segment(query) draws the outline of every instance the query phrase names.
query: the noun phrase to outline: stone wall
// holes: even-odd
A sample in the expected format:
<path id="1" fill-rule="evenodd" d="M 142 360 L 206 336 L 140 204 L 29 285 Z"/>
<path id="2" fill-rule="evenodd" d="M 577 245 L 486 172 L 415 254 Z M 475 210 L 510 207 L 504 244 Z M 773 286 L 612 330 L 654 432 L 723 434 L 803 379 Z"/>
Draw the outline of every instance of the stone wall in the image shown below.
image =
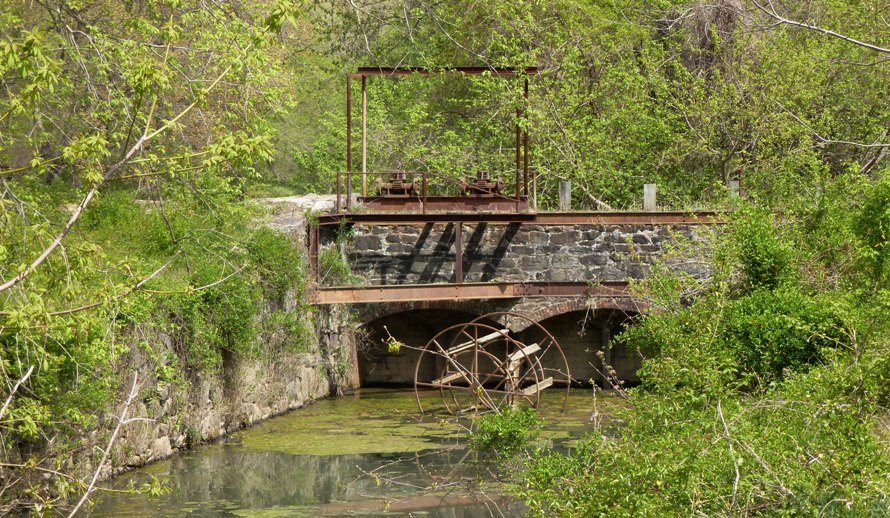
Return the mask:
<path id="1" fill-rule="evenodd" d="M 122 427 L 101 474 L 103 478 L 167 457 L 178 451 L 209 442 L 273 416 L 298 408 L 312 401 L 358 388 L 359 378 L 357 351 L 358 327 L 347 308 L 339 306 L 324 306 L 304 316 L 312 328 L 309 343 L 299 352 L 282 345 L 286 338 L 279 332 L 263 337 L 258 358 L 223 355 L 223 366 L 215 371 L 193 370 L 182 364 L 181 355 L 170 335 L 148 323 L 134 326 L 124 334 L 130 343 L 130 352 L 120 359 L 117 368 L 123 381 L 117 398 L 100 417 L 100 426 L 86 437 L 84 450 L 93 454 L 73 455 L 67 451 L 57 451 L 60 457 L 66 458 L 65 472 L 88 478 L 94 470 L 122 411 L 134 376 L 136 372 L 138 396 L 127 410 L 127 417 L 138 419 Z M 273 200 L 278 209 L 269 226 L 293 237 L 297 246 L 305 250 L 304 198 Z M 292 295 L 270 305 L 284 304 L 282 309 L 293 312 L 303 311 Z M 269 312 L 262 309 L 257 325 L 261 328 Z"/>
<path id="2" fill-rule="evenodd" d="M 465 282 L 600 281 L 620 281 L 643 278 L 649 266 L 663 252 L 663 247 L 677 236 L 696 238 L 696 225 L 591 224 L 567 225 L 467 223 L 461 228 L 464 247 L 463 269 Z M 350 237 L 341 241 L 344 255 L 361 284 L 377 285 L 455 282 L 455 223 L 429 225 L 356 225 Z M 322 237 L 322 247 L 337 246 L 335 232 L 329 229 Z"/>
<path id="3" fill-rule="evenodd" d="M 319 353 L 280 354 L 273 360 L 240 360 L 218 373 L 202 373 L 180 383 L 159 382 L 151 377 L 143 379 L 139 386 L 139 397 L 129 410 L 129 416 L 146 418 L 151 420 L 132 423 L 124 427 L 115 447 L 109 471 L 116 472 L 165 458 L 175 452 L 204 442 L 208 442 L 272 416 L 300 407 L 313 400 L 325 397 L 333 392 L 323 357 Z M 151 362 L 146 360 L 144 372 L 151 372 Z"/>
<path id="4" fill-rule="evenodd" d="M 168 335 L 146 327 L 133 330 L 134 341 L 121 370 L 124 381 L 116 407 L 110 408 L 103 418 L 105 424 L 89 438 L 94 445 L 103 447 L 123 408 L 133 375 L 137 373 L 137 397 L 126 415 L 140 419 L 124 426 L 115 442 L 109 463 L 103 468 L 103 478 L 136 467 L 168 457 L 174 453 L 201 443 L 209 442 L 268 418 L 303 406 L 311 401 L 357 388 L 359 383 L 355 328 L 344 308 L 332 306 L 321 309 L 312 316 L 316 335 L 306 351 L 290 351 L 277 346 L 275 336 L 271 337 L 261 359 L 224 357 L 224 366 L 217 371 L 190 372 L 169 360 L 176 357 L 175 346 Z M 79 458 L 77 465 L 70 464 L 70 470 L 86 475 L 100 458 Z"/>

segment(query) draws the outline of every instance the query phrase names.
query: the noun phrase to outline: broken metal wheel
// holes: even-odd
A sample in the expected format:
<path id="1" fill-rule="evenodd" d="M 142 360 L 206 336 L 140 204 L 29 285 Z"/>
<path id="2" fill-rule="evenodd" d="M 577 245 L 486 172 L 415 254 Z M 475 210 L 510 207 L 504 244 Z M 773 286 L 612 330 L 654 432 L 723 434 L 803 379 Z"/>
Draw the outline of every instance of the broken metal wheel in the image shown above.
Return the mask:
<path id="1" fill-rule="evenodd" d="M 422 414 L 424 410 L 421 391 L 432 389 L 440 392 L 445 410 L 455 415 L 493 411 L 508 405 L 539 407 L 541 400 L 541 392 L 555 384 L 565 386 L 567 391 L 571 381 L 567 361 L 556 339 L 541 326 L 520 314 L 505 312 L 486 314 L 468 323 L 455 325 L 441 331 L 428 342 L 421 352 L 416 365 L 414 385 L 417 402 Z M 536 339 L 534 343 L 526 344 L 516 338 L 509 329 L 496 327 L 490 323 L 499 319 L 530 322 L 523 333 Z M 433 380 L 422 379 L 421 373 L 436 372 Z"/>

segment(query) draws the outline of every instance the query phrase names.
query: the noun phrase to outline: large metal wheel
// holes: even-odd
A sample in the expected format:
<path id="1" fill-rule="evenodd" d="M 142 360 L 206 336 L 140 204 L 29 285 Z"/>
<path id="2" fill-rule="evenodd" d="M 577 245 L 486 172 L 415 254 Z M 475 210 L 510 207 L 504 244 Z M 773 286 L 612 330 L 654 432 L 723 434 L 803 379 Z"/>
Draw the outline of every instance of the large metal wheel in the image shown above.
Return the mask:
<path id="1" fill-rule="evenodd" d="M 483 316 L 469 323 L 455 325 L 441 331 L 428 342 L 421 352 L 416 365 L 414 383 L 417 402 L 421 412 L 425 411 L 421 396 L 422 391 L 431 389 L 438 390 L 445 410 L 455 415 L 493 411 L 508 405 L 539 407 L 541 399 L 541 392 L 555 383 L 569 383 L 568 365 L 559 345 L 550 333 L 539 326 L 543 333 L 541 343 L 524 344 L 513 336 L 508 329 L 496 327 L 482 321 L 509 315 L 522 317 L 515 314 L 496 313 Z M 542 361 L 548 354 L 563 361 L 555 367 L 545 365 Z M 433 380 L 422 379 L 421 373 L 435 372 Z"/>
<path id="2" fill-rule="evenodd" d="M 534 359 L 540 365 L 544 378 L 553 378 L 553 386 L 564 388 L 564 396 L 561 401 L 564 409 L 573 383 L 567 359 L 560 345 L 554 336 L 543 326 L 538 322 L 520 313 L 505 311 L 489 313 L 479 317 L 471 322 L 477 322 L 484 320 L 499 322 L 506 329 L 511 323 L 516 327 L 522 327 L 522 335 L 528 335 L 528 340 L 538 344 L 539 350 L 534 353 Z M 521 322 L 525 325 L 517 326 Z"/>

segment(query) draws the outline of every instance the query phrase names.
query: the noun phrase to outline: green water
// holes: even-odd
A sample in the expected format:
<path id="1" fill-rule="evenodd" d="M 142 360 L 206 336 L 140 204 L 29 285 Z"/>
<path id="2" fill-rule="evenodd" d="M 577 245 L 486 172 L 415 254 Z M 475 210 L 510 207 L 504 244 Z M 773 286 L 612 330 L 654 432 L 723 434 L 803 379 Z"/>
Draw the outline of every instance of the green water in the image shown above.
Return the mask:
<path id="1" fill-rule="evenodd" d="M 141 517 L 208 516 L 231 517 L 376 516 L 456 517 L 521 516 L 523 506 L 504 495 L 497 468 L 480 460 L 465 448 L 465 432 L 471 421 L 419 415 L 413 391 L 365 390 L 352 395 L 325 400 L 237 433 L 220 442 L 189 451 L 122 476 L 107 485 L 115 489 L 137 486 L 156 477 L 166 481 L 172 492 L 150 499 L 138 494 L 104 493 L 88 517 Z M 594 404 L 589 390 L 573 390 L 563 406 L 564 390 L 548 390 L 543 398 L 541 412 L 546 422 L 541 444 L 569 448 L 573 440 L 593 429 Z M 599 396 L 598 413 L 607 416 L 620 402 L 617 398 Z M 425 394 L 424 408 L 436 407 L 438 393 Z"/>

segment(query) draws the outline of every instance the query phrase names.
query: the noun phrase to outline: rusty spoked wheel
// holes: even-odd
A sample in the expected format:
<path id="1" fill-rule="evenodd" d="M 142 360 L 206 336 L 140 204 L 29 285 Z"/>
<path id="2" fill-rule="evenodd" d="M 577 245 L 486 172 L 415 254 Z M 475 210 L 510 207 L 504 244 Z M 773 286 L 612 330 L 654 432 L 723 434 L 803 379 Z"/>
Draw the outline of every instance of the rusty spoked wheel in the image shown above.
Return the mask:
<path id="1" fill-rule="evenodd" d="M 550 334 L 546 333 L 543 350 L 540 343 L 525 344 L 513 337 L 508 329 L 501 329 L 480 321 L 486 319 L 487 315 L 468 323 L 452 326 L 440 332 L 429 341 L 421 352 L 415 371 L 415 390 L 418 406 L 424 412 L 420 391 L 434 389 L 440 392 L 444 409 L 455 415 L 493 411 L 506 405 L 539 407 L 543 389 L 568 379 L 568 367 L 565 363 L 556 370 L 567 373 L 556 377 L 547 373 L 555 371 L 541 362 L 541 352 L 546 353 L 555 346 L 564 360 L 558 345 Z M 435 373 L 432 380 L 422 379 L 421 373 Z"/>
<path id="2" fill-rule="evenodd" d="M 483 320 L 500 321 L 504 327 L 517 328 L 522 329 L 522 334 L 528 337 L 527 340 L 537 344 L 539 349 L 534 354 L 534 360 L 539 364 L 544 379 L 552 378 L 554 386 L 564 387 L 564 394 L 562 400 L 562 405 L 564 409 L 571 389 L 572 381 L 569 365 L 563 350 L 557 340 L 546 328 L 536 321 L 520 313 L 505 311 L 489 313 L 479 317 L 471 322 L 478 322 Z"/>

